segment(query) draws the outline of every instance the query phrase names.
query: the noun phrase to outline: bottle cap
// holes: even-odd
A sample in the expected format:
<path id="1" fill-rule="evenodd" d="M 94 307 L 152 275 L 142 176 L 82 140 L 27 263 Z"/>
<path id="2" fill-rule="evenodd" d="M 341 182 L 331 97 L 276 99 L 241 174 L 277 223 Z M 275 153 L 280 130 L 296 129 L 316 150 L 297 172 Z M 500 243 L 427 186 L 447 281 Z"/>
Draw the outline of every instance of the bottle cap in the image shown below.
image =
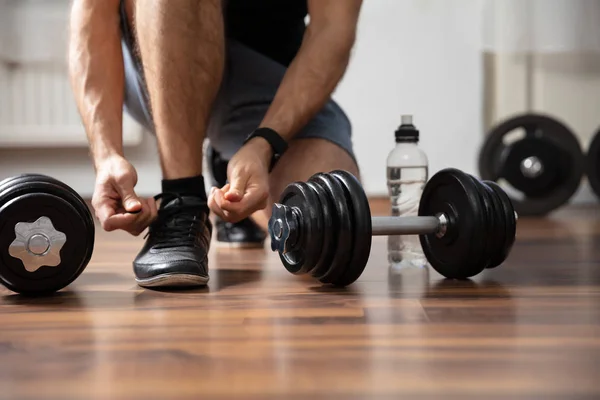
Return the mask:
<path id="1" fill-rule="evenodd" d="M 419 131 L 413 124 L 413 120 L 412 115 L 401 115 L 401 124 L 395 132 L 396 142 L 418 142 L 419 138 Z"/>

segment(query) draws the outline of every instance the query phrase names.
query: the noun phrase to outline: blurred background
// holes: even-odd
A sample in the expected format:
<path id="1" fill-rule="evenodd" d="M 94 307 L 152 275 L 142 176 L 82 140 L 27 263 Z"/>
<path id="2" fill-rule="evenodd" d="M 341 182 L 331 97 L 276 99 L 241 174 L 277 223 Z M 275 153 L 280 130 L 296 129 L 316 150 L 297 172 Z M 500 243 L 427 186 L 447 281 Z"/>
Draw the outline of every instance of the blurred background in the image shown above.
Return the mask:
<path id="1" fill-rule="evenodd" d="M 576 134 L 584 150 L 600 125 L 600 6 L 599 0 L 364 0 L 357 42 L 350 67 L 334 96 L 350 115 L 354 130 L 354 142 L 368 195 L 386 195 L 386 157 L 394 145 L 394 133 L 402 114 L 412 114 L 421 135 L 421 145 L 429 157 L 430 174 L 451 165 L 476 175 L 479 150 L 487 131 L 501 120 L 526 111 L 544 112 L 566 123 Z M 87 143 L 71 94 L 66 69 L 66 44 L 70 0 L 0 0 L 0 178 L 27 172 L 44 172 L 66 182 L 87 198 L 93 193 L 94 175 L 88 156 Z M 160 172 L 154 140 L 126 116 L 124 124 L 125 153 L 139 171 L 139 195 L 155 195 L 160 189 Z M 596 201 L 585 181 L 571 201 L 581 203 Z"/>

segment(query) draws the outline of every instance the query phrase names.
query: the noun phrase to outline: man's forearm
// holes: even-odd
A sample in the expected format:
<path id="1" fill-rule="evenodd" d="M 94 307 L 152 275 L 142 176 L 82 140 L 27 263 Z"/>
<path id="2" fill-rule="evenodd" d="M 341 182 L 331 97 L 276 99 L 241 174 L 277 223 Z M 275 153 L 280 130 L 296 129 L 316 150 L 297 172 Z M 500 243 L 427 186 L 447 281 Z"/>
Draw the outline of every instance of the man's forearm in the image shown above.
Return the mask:
<path id="1" fill-rule="evenodd" d="M 70 25 L 69 54 L 69 73 L 75 100 L 84 125 L 89 142 L 93 159 L 96 165 L 102 160 L 114 154 L 123 154 L 122 139 L 122 116 L 124 81 L 123 57 L 120 44 L 118 1 L 110 0 L 75 0 L 72 7 Z"/>
<path id="2" fill-rule="evenodd" d="M 287 140 L 293 138 L 327 102 L 345 72 L 354 42 L 355 31 L 351 28 L 329 27 L 325 26 L 320 28 L 309 28 L 300 51 L 286 72 L 275 97 L 260 126 L 268 127 L 275 130 Z"/>

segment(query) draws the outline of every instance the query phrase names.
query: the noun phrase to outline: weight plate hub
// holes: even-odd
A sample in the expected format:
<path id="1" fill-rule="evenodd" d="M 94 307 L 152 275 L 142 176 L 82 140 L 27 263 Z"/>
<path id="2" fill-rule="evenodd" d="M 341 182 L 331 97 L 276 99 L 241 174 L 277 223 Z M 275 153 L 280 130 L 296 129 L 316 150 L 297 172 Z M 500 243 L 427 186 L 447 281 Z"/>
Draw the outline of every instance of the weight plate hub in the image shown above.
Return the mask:
<path id="1" fill-rule="evenodd" d="M 502 174 L 510 185 L 522 192 L 528 197 L 535 198 L 541 198 L 552 195 L 553 188 L 561 186 L 568 182 L 569 158 L 567 154 L 555 144 L 545 138 L 526 138 L 515 143 L 507 148 Z"/>
<path id="2" fill-rule="evenodd" d="M 578 189 L 584 173 L 584 156 L 579 141 L 571 130 L 564 124 L 548 116 L 536 114 L 528 114 L 506 120 L 493 129 L 487 136 L 479 155 L 479 173 L 483 180 L 499 183 L 504 180 L 516 190 L 521 192 L 521 196 L 514 196 L 510 199 L 518 215 L 544 215 L 567 203 Z M 514 131 L 520 129 L 525 130 L 525 136 L 511 143 L 504 142 Z"/>
<path id="3" fill-rule="evenodd" d="M 598 198 L 600 199 L 600 130 L 598 130 L 589 146 L 588 151 L 586 157 L 586 169 L 588 181 L 592 189 Z"/>
<path id="4" fill-rule="evenodd" d="M 0 182 L 0 281 L 12 291 L 23 294 L 43 294 L 57 291 L 67 286 L 79 276 L 91 258 L 94 242 L 94 222 L 87 205 L 74 190 L 58 180 L 43 175 L 33 174 L 26 174 L 6 179 Z"/>

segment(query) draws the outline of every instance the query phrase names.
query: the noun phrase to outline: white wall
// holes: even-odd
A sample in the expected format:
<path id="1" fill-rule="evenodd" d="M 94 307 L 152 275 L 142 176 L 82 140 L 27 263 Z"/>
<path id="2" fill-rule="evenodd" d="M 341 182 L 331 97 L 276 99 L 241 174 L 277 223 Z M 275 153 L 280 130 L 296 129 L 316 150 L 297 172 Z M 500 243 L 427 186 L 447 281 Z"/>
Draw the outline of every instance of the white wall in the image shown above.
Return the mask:
<path id="1" fill-rule="evenodd" d="M 354 141 L 364 180 L 365 189 L 372 194 L 386 194 L 386 156 L 394 145 L 394 132 L 400 121 L 401 114 L 413 114 L 415 123 L 421 132 L 421 145 L 429 157 L 431 174 L 444 167 L 453 166 L 471 173 L 476 173 L 476 161 L 482 130 L 482 95 L 481 40 L 482 2 L 478 0 L 365 0 L 359 30 L 358 40 L 350 69 L 335 96 L 350 114 L 354 126 Z"/>
<path id="2" fill-rule="evenodd" d="M 484 0 L 366 0 L 364 4 L 360 22 L 358 40 L 350 67 L 335 97 L 347 111 L 354 125 L 354 144 L 363 175 L 365 188 L 369 194 L 385 194 L 385 158 L 394 144 L 394 132 L 400 121 L 401 114 L 411 113 L 421 133 L 421 144 L 430 158 L 430 174 L 444 167 L 451 166 L 476 174 L 476 161 L 483 134 L 483 111 L 484 71 L 482 67 L 482 54 L 484 35 Z M 70 184 L 85 196 L 92 194 L 94 177 L 85 148 L 67 150 L 66 155 L 52 149 L 0 150 L 0 178 L 24 172 L 45 170 L 50 174 Z M 160 188 L 160 171 L 155 146 L 151 138 L 145 137 L 140 146 L 127 149 L 127 155 L 137 168 L 139 175 L 138 191 L 143 195 L 154 195 Z"/>

